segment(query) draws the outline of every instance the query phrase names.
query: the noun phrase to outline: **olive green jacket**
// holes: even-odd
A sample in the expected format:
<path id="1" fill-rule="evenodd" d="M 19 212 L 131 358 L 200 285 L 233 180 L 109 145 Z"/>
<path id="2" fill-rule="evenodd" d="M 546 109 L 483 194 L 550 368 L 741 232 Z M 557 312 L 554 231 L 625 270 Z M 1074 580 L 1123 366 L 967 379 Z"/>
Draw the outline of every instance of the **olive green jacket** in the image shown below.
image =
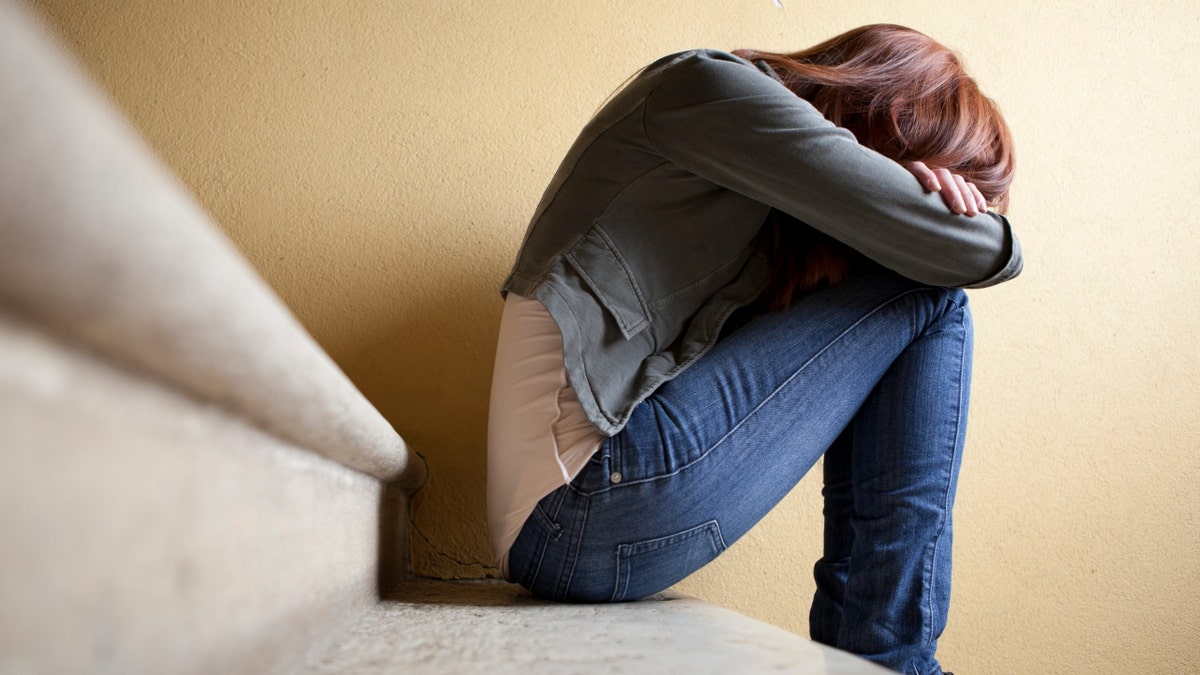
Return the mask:
<path id="1" fill-rule="evenodd" d="M 566 373 L 589 419 L 607 436 L 620 431 L 635 405 L 710 349 L 728 315 L 760 294 L 768 274 L 766 256 L 755 246 L 766 215 L 772 206 L 847 244 L 882 265 L 915 280 L 938 286 L 983 287 L 1015 277 L 1023 265 L 1019 246 L 1005 217 L 991 213 L 968 217 L 951 213 L 937 194 L 927 193 L 904 167 L 858 144 L 852 134 L 829 123 L 816 109 L 786 88 L 769 68 L 720 51 L 699 50 L 671 55 L 646 67 L 593 117 L 567 154 L 539 204 L 504 290 L 541 301 L 561 329 Z"/>

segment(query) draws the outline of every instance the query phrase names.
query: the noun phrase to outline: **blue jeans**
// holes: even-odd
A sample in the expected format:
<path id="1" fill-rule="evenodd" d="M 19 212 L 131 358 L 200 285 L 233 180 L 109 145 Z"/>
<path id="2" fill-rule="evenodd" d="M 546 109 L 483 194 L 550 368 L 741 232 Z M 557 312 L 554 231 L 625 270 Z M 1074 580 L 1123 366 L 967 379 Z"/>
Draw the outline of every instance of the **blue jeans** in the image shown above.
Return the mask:
<path id="1" fill-rule="evenodd" d="M 508 554 L 511 576 L 541 598 L 598 603 L 637 599 L 665 589 L 718 556 L 776 505 L 824 453 L 824 552 L 815 569 L 817 589 L 810 611 L 810 637 L 905 673 L 941 673 L 934 654 L 948 611 L 951 561 L 951 514 L 964 440 L 970 382 L 972 327 L 965 294 L 959 290 L 928 287 L 878 269 L 835 288 L 804 295 L 786 310 L 760 316 L 720 340 L 709 353 L 638 406 L 624 430 L 606 442 L 573 482 L 542 498 Z"/>

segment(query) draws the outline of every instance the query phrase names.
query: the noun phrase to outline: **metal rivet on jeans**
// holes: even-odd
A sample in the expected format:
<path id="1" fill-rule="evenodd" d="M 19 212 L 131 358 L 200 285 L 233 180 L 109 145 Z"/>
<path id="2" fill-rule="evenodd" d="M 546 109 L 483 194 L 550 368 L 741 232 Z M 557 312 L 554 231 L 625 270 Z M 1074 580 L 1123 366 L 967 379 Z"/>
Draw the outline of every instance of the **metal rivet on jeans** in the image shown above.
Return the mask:
<path id="1" fill-rule="evenodd" d="M 622 479 L 622 475 L 618 472 L 614 472 L 610 475 L 610 479 L 612 483 L 620 483 Z"/>

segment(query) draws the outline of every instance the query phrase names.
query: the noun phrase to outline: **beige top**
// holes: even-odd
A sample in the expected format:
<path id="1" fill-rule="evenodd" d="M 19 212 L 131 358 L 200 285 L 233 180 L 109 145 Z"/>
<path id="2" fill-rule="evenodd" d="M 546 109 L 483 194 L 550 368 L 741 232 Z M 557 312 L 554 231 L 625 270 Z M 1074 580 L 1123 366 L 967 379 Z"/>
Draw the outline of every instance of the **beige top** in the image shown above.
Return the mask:
<path id="1" fill-rule="evenodd" d="M 491 393 L 488 436 L 488 469 L 487 502 L 489 532 L 498 565 L 508 577 L 507 553 L 537 502 L 551 492 L 573 480 L 605 439 L 587 418 L 567 380 L 563 362 L 562 340 L 559 328 L 540 302 L 508 293 L 500 326 Z"/>

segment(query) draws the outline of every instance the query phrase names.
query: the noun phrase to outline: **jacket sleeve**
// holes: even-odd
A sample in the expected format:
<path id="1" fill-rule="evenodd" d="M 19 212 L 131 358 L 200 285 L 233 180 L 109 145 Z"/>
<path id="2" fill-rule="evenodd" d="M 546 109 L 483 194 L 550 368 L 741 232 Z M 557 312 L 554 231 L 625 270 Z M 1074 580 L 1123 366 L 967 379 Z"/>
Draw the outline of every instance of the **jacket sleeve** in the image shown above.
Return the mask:
<path id="1" fill-rule="evenodd" d="M 991 212 L 969 217 L 951 213 L 938 194 L 927 193 L 905 167 L 857 143 L 853 134 L 830 123 L 810 104 L 748 62 L 721 52 L 694 52 L 668 67 L 643 108 L 643 124 L 647 139 L 659 154 L 684 170 L 786 212 L 854 248 L 879 263 L 907 277 L 932 285 L 984 287 L 1015 277 L 1023 267 L 1019 245 L 1006 218 Z"/>

